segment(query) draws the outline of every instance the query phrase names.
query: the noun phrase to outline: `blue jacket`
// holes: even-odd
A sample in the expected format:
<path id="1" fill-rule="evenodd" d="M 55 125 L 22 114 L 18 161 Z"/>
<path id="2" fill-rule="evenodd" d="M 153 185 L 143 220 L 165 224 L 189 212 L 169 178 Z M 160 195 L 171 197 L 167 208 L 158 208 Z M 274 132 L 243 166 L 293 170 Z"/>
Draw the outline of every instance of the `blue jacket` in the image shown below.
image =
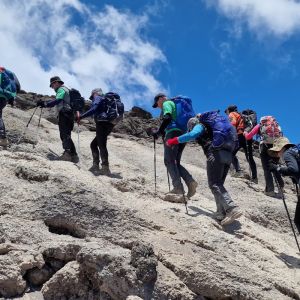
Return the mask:
<path id="1" fill-rule="evenodd" d="M 105 121 L 105 115 L 107 111 L 107 107 L 105 98 L 101 96 L 95 96 L 91 106 L 90 109 L 80 116 L 81 119 L 92 116 L 94 115 L 95 119 L 96 120 L 101 117 L 102 120 Z"/>

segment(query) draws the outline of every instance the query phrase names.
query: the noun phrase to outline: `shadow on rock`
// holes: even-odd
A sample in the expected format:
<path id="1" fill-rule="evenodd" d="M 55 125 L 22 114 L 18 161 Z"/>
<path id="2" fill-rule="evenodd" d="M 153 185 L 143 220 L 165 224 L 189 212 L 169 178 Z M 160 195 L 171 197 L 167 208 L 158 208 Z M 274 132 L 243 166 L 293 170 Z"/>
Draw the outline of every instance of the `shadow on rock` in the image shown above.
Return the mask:
<path id="1" fill-rule="evenodd" d="M 290 268 L 299 268 L 300 270 L 300 257 L 296 257 L 288 255 L 284 253 L 280 253 L 280 255 L 276 255 L 276 257 L 282 261 Z"/>

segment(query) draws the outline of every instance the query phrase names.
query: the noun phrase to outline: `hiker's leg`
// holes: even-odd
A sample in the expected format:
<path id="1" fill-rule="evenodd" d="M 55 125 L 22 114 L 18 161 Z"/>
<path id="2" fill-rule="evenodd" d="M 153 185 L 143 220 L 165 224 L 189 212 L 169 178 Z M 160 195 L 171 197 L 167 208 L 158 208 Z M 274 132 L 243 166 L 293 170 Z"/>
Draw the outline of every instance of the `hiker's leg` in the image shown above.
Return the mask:
<path id="1" fill-rule="evenodd" d="M 255 161 L 253 155 L 253 139 L 246 141 L 245 146 L 246 144 L 246 148 L 245 153 L 249 154 L 248 155 L 249 163 L 252 175 L 252 179 L 257 179 L 257 169 Z"/>
<path id="2" fill-rule="evenodd" d="M 6 134 L 5 125 L 3 120 L 2 113 L 3 110 L 6 105 L 6 100 L 2 98 L 0 98 L 0 137 L 1 139 L 5 139 L 6 138 Z"/>
<path id="3" fill-rule="evenodd" d="M 71 138 L 71 133 L 73 129 L 74 125 L 74 120 L 72 119 L 70 114 L 66 114 L 60 111 L 59 116 L 59 121 L 58 121 L 60 136 L 62 143 L 63 149 L 71 154 L 76 154 L 76 150 L 73 142 Z"/>
<path id="4" fill-rule="evenodd" d="M 260 147 L 260 153 L 261 161 L 265 179 L 266 186 L 265 188 L 265 192 L 273 192 L 274 190 L 274 184 L 272 175 L 269 169 L 269 161 L 271 158 L 268 154 L 267 152 L 268 148 L 265 144 L 261 144 Z"/>
<path id="5" fill-rule="evenodd" d="M 98 146 L 100 150 L 101 162 L 102 166 L 108 166 L 109 164 L 108 158 L 107 141 L 108 136 L 111 132 L 113 128 L 113 124 L 106 122 L 97 122 L 98 129 L 97 132 L 97 138 Z"/>
<path id="6" fill-rule="evenodd" d="M 193 181 L 194 181 L 193 177 L 192 176 L 186 169 L 186 168 L 181 165 L 181 159 L 183 151 L 186 145 L 185 143 L 181 143 L 183 144 L 179 144 L 178 151 L 176 159 L 177 166 L 181 177 L 187 185 Z"/>
<path id="7" fill-rule="evenodd" d="M 237 153 L 240 149 L 241 147 L 239 143 L 239 147 L 233 152 L 232 163 L 233 167 L 234 166 L 236 172 L 240 172 L 241 170 L 240 164 L 238 159 L 237 157 Z"/>
<path id="8" fill-rule="evenodd" d="M 181 179 L 179 171 L 176 163 L 176 159 L 178 154 L 179 145 L 175 145 L 172 147 L 166 146 L 164 143 L 164 162 L 172 181 L 173 187 L 176 189 L 182 189 Z M 166 135 L 165 140 L 172 138 L 176 136 L 177 136 L 176 132 L 170 132 L 170 133 Z"/>
<path id="9" fill-rule="evenodd" d="M 97 124 L 96 126 L 96 136 L 92 141 L 90 144 L 90 148 L 92 153 L 93 161 L 93 165 L 99 165 L 99 152 L 97 138 Z"/>
<path id="10" fill-rule="evenodd" d="M 219 208 L 222 207 L 222 214 L 229 210 L 236 206 L 227 191 L 223 185 L 227 175 L 229 168 L 229 164 L 225 164 L 220 161 L 219 152 L 213 153 L 214 159 L 213 161 L 207 161 L 207 170 L 208 184 L 214 196 L 217 205 L 217 209 L 221 209 Z"/>

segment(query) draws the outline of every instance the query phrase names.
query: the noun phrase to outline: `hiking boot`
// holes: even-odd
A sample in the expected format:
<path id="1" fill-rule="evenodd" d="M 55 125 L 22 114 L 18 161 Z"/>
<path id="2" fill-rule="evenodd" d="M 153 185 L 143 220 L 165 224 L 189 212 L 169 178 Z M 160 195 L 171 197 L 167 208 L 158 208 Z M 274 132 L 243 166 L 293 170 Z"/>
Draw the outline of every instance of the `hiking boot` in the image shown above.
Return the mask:
<path id="1" fill-rule="evenodd" d="M 0 138 L 0 146 L 5 147 L 8 145 L 8 141 L 7 138 Z"/>
<path id="2" fill-rule="evenodd" d="M 89 171 L 95 175 L 100 175 L 100 171 L 99 164 L 93 163 L 92 167 L 88 169 L 90 170 Z"/>
<path id="3" fill-rule="evenodd" d="M 111 172 L 108 165 L 102 165 L 102 167 L 99 171 L 100 176 L 101 175 L 105 175 L 107 176 L 111 175 Z"/>
<path id="4" fill-rule="evenodd" d="M 176 187 L 178 188 L 174 188 L 169 192 L 166 194 L 172 194 L 183 195 L 184 193 L 184 192 L 183 188 L 182 188 Z"/>
<path id="5" fill-rule="evenodd" d="M 195 195 L 197 186 L 198 186 L 198 183 L 197 182 L 193 180 L 193 181 L 190 182 L 187 186 L 188 186 L 188 190 L 187 197 L 190 198 Z"/>
<path id="6" fill-rule="evenodd" d="M 72 157 L 72 162 L 74 163 L 78 163 L 79 161 L 79 156 L 77 154 L 73 154 Z"/>
<path id="7" fill-rule="evenodd" d="M 249 180 L 255 184 L 258 184 L 258 178 L 252 178 L 253 179 Z"/>
<path id="8" fill-rule="evenodd" d="M 279 193 L 277 193 L 273 191 L 266 192 L 265 190 L 264 194 L 267 196 L 272 197 L 277 199 L 281 199 L 281 194 Z"/>
<path id="9" fill-rule="evenodd" d="M 225 217 L 221 222 L 221 224 L 222 226 L 230 224 L 235 220 L 243 215 L 242 214 L 242 213 L 238 207 L 236 207 L 232 209 L 228 212 L 227 212 Z"/>
<path id="10" fill-rule="evenodd" d="M 165 195 L 163 200 L 166 201 L 174 203 L 186 203 L 186 198 L 183 196 L 182 191 L 180 194 L 176 193 L 170 193 L 170 192 Z"/>
<path id="11" fill-rule="evenodd" d="M 221 212 L 218 211 L 213 214 L 213 218 L 217 220 L 217 221 L 221 221 L 225 218 L 225 214 Z"/>
<path id="12" fill-rule="evenodd" d="M 63 161 L 67 161 L 72 162 L 72 154 L 71 156 L 70 152 L 66 151 L 57 159 Z"/>

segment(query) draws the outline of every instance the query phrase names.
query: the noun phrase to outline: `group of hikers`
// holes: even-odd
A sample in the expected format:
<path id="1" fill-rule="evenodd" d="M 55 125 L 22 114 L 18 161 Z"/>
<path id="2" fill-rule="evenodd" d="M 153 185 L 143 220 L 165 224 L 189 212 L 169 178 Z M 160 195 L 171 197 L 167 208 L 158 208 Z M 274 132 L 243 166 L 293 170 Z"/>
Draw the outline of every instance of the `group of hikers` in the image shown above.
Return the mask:
<path id="1" fill-rule="evenodd" d="M 184 202 L 185 196 L 184 182 L 187 187 L 186 197 L 190 198 L 195 195 L 198 184 L 186 168 L 181 165 L 181 159 L 186 143 L 190 141 L 195 141 L 202 147 L 207 160 L 206 164 L 208 185 L 215 199 L 217 209 L 213 217 L 223 225 L 231 223 L 242 215 L 242 211 L 234 201 L 224 186 L 226 178 L 231 166 L 235 171 L 233 176 L 244 177 L 237 155 L 238 150 L 243 149 L 249 166 L 250 175 L 248 179 L 254 184 L 258 183 L 256 163 L 253 157 L 253 137 L 257 134 L 260 138 L 259 151 L 266 184 L 264 193 L 268 196 L 278 198 L 283 196 L 284 190 L 284 182 L 281 176 L 290 176 L 297 188 L 300 180 L 300 146 L 291 143 L 282 133 L 281 127 L 273 116 L 263 116 L 258 123 L 256 113 L 249 108 L 240 113 L 236 105 L 230 105 L 225 109 L 226 116 L 221 115 L 220 111 L 210 111 L 196 114 L 193 108 L 191 98 L 180 96 L 169 98 L 163 93 L 159 93 L 154 97 L 153 108 L 161 109 L 161 123 L 159 128 L 150 128 L 149 134 L 153 136 L 154 141 L 162 137 L 164 144 L 164 162 L 173 187 L 166 195 L 178 197 Z M 79 159 L 71 134 L 75 121 L 79 124 L 82 119 L 93 116 L 96 124 L 96 136 L 92 141 L 90 145 L 93 161 L 90 171 L 95 175 L 110 175 L 107 146 L 107 139 L 113 128 L 122 117 L 124 113 L 124 106 L 118 94 L 112 92 L 104 93 L 100 87 L 92 90 L 90 98 L 92 103 L 89 109 L 83 113 L 85 101 L 77 90 L 66 87 L 60 77 L 55 76 L 50 79 L 50 88 L 54 89 L 56 96 L 54 100 L 37 102 L 37 107 L 44 108 L 57 107 L 58 126 L 64 152 L 58 159 L 77 163 Z M 6 146 L 8 142 L 2 115 L 2 111 L 8 102 L 12 105 L 17 93 L 20 89 L 20 84 L 14 73 L 0 66 L 0 146 Z M 300 202 L 298 200 L 294 221 L 300 234 Z M 279 191 L 275 192 L 274 179 Z M 99 166 L 101 160 L 101 169 Z"/>

